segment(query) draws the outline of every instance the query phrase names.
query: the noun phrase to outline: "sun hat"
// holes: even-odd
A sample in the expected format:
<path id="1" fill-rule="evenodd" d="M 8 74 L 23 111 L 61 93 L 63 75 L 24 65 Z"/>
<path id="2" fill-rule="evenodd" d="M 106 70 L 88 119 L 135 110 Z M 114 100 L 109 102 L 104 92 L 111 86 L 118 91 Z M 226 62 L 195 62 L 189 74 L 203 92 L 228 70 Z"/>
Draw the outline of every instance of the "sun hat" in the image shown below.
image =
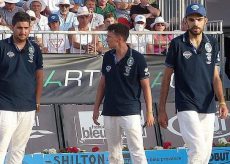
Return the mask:
<path id="1" fill-rule="evenodd" d="M 169 26 L 169 23 L 165 22 L 166 21 L 162 18 L 164 17 L 156 17 L 154 23 L 153 22 L 150 26 L 152 29 L 156 24 L 160 23 L 164 23 L 166 28 L 170 27 Z"/>
<path id="2" fill-rule="evenodd" d="M 4 0 L 4 2 L 9 3 L 17 3 L 21 0 Z"/>
<path id="3" fill-rule="evenodd" d="M 26 13 L 29 14 L 30 18 L 31 16 L 31 20 L 36 20 L 36 16 L 34 12 L 35 11 L 29 10 L 27 10 Z"/>
<path id="4" fill-rule="evenodd" d="M 186 16 L 185 14 L 186 18 L 188 15 L 195 14 L 199 14 L 205 17 L 206 17 L 206 10 L 203 5 L 196 3 L 192 3 L 194 4 L 191 4 L 187 7 L 186 12 Z"/>
<path id="5" fill-rule="evenodd" d="M 4 7 L 5 5 L 5 4 L 4 0 L 0 0 L 0 8 Z"/>
<path id="6" fill-rule="evenodd" d="M 77 11 L 77 16 L 88 15 L 90 15 L 90 13 L 87 7 L 85 6 L 80 6 Z"/>
<path id="7" fill-rule="evenodd" d="M 42 11 L 44 11 L 46 7 L 46 5 L 44 1 L 42 0 L 31 0 L 27 1 L 26 5 L 28 9 L 30 9 L 31 3 L 34 2 L 39 2 L 42 6 L 41 12 Z"/>
<path id="8" fill-rule="evenodd" d="M 70 8 L 73 8 L 74 7 L 70 2 L 69 0 L 58 0 L 60 1 L 56 4 L 54 5 L 58 7 L 60 6 L 58 5 L 64 5 L 65 4 L 70 5 Z"/>

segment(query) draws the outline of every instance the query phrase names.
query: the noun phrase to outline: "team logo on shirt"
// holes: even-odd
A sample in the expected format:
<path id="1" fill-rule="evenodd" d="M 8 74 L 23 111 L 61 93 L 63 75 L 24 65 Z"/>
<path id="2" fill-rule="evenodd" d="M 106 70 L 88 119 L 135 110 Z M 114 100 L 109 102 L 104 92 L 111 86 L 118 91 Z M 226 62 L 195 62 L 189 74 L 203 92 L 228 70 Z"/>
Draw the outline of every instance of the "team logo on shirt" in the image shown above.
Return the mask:
<path id="1" fill-rule="evenodd" d="M 205 45 L 205 49 L 209 54 L 212 50 L 212 47 L 210 43 L 206 43 Z"/>
<path id="2" fill-rule="evenodd" d="M 145 76 L 149 76 L 150 74 L 148 69 L 147 66 L 144 70 L 145 74 Z"/>
<path id="3" fill-rule="evenodd" d="M 211 63 L 212 54 L 210 53 L 206 53 L 206 57 L 207 59 L 206 63 L 208 64 L 212 64 Z"/>
<path id="4" fill-rule="evenodd" d="M 28 53 L 29 59 L 28 61 L 31 63 L 33 63 L 34 53 L 35 51 L 33 46 L 30 46 L 28 50 L 29 50 L 29 55 Z"/>
<path id="5" fill-rule="evenodd" d="M 133 57 L 129 57 L 127 61 L 127 64 L 129 67 L 133 65 L 134 63 L 134 58 Z"/>
<path id="6" fill-rule="evenodd" d="M 183 54 L 183 56 L 187 59 L 189 59 L 192 55 L 192 53 L 188 51 L 185 51 Z"/>
<path id="7" fill-rule="evenodd" d="M 125 66 L 125 71 L 124 75 L 127 76 L 131 75 L 130 74 L 131 67 L 129 66 Z"/>
<path id="8" fill-rule="evenodd" d="M 11 58 L 15 56 L 14 52 L 10 51 L 7 53 L 7 57 L 8 55 L 10 59 Z"/>
<path id="9" fill-rule="evenodd" d="M 111 69 L 111 66 L 106 66 L 106 70 L 108 73 Z"/>

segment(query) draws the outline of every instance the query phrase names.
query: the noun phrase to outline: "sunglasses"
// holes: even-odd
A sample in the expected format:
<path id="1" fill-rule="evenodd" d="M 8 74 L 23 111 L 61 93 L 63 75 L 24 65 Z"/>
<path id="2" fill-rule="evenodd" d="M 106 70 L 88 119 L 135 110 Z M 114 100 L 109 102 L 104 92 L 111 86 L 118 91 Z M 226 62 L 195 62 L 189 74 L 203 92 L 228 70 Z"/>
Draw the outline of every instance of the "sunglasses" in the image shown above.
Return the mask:
<path id="1" fill-rule="evenodd" d="M 58 6 L 63 8 L 64 6 L 66 8 L 70 7 L 70 5 L 66 4 L 61 4 Z"/>
<path id="2" fill-rule="evenodd" d="M 165 24 L 163 23 L 157 23 L 156 26 L 165 26 Z"/>
<path id="3" fill-rule="evenodd" d="M 78 18 L 83 19 L 84 18 L 88 18 L 90 16 L 88 15 L 81 15 L 83 16 L 78 16 Z"/>

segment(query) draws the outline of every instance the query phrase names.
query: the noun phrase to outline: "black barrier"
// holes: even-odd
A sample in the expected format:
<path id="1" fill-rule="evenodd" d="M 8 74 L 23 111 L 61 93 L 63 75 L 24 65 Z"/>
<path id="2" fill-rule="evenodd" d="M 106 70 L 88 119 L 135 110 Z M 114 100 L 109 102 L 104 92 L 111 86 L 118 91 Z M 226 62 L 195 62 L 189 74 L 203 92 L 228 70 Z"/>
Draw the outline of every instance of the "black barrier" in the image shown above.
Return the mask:
<path id="1" fill-rule="evenodd" d="M 56 118 L 56 113 L 54 105 L 41 105 L 41 109 L 39 113 L 37 115 L 36 113 L 35 121 L 30 138 L 30 139 L 27 145 L 26 152 L 27 153 L 33 153 L 40 152 L 45 149 L 50 148 L 54 148 L 58 150 L 62 145 L 59 144 L 62 143 L 62 139 L 59 135 L 60 133 L 58 130 L 57 123 L 59 120 L 60 119 Z"/>

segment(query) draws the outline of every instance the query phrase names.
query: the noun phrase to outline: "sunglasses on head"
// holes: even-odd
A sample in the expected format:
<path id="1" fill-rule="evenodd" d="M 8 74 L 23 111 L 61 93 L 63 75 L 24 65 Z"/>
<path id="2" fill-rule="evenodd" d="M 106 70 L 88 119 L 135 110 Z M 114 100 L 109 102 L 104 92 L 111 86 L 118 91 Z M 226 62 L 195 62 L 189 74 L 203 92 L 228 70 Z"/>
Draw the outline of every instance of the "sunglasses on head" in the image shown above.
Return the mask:
<path id="1" fill-rule="evenodd" d="M 163 23 L 157 23 L 156 26 L 165 26 L 165 24 Z"/>
<path id="2" fill-rule="evenodd" d="M 63 7 L 67 8 L 71 6 L 67 4 L 61 4 L 58 6 Z"/>

